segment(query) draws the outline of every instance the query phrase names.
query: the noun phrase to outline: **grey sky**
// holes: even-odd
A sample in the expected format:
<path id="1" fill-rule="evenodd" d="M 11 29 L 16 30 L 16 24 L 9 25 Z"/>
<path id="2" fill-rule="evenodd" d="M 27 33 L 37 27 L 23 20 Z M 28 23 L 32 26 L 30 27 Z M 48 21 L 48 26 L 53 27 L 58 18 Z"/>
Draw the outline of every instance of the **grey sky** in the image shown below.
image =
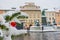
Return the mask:
<path id="1" fill-rule="evenodd" d="M 14 7 L 18 8 L 19 6 L 24 5 L 25 2 L 33 2 L 37 5 L 41 7 L 41 9 L 47 8 L 51 9 L 49 8 L 53 9 L 51 8 L 60 8 L 60 0 L 0 0 L 0 8 L 9 8 Z"/>

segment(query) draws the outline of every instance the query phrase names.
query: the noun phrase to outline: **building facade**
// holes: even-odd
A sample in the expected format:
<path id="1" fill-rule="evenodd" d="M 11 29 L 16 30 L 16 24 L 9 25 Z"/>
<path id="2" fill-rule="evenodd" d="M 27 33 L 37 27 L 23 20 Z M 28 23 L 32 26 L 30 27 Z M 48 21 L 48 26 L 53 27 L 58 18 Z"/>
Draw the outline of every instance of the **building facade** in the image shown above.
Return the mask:
<path id="1" fill-rule="evenodd" d="M 0 14 L 3 14 L 9 11 L 15 11 L 12 9 L 0 9 Z"/>
<path id="2" fill-rule="evenodd" d="M 5 10 L 0 10 L 0 14 L 1 14 L 5 13 Z"/>
<path id="3" fill-rule="evenodd" d="M 46 11 L 45 16 L 46 14 L 47 25 L 53 25 L 57 22 L 54 21 L 57 20 L 55 18 L 56 14 L 55 16 L 56 12 L 54 11 Z"/>
<path id="4" fill-rule="evenodd" d="M 56 23 L 59 28 L 60 24 L 60 9 L 59 12 L 56 12 L 56 17 L 55 15 L 56 19 Z"/>
<path id="5" fill-rule="evenodd" d="M 21 10 L 19 11 L 24 12 L 28 14 L 28 19 L 22 19 L 25 20 L 25 25 L 29 26 L 30 24 L 33 25 L 39 26 L 41 23 L 41 13 L 40 6 L 37 6 L 33 3 L 27 3 L 23 6 L 20 6 L 20 8 Z"/>

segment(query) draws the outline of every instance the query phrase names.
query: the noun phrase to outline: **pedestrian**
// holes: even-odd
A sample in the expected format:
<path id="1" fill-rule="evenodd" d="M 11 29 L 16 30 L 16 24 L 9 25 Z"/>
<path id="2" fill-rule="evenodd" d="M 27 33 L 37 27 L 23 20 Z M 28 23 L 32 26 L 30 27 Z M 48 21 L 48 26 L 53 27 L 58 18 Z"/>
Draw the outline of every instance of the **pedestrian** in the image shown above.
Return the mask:
<path id="1" fill-rule="evenodd" d="M 29 33 L 29 27 L 27 27 L 27 33 Z"/>
<path id="2" fill-rule="evenodd" d="M 27 26 L 27 31 L 29 34 L 30 28 L 32 25 L 30 24 L 28 28 Z"/>
<path id="3" fill-rule="evenodd" d="M 42 25 L 42 33 L 44 29 L 44 28 Z"/>
<path id="4" fill-rule="evenodd" d="M 27 30 L 30 30 L 30 27 L 33 25 L 30 24 L 28 28 L 27 26 Z"/>

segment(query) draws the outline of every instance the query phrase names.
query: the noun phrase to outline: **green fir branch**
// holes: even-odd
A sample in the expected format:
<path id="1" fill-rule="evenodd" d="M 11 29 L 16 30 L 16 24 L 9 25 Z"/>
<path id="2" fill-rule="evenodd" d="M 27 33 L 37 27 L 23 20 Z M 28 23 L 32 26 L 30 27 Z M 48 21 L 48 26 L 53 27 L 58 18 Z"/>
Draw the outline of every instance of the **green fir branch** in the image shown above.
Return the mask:
<path id="1" fill-rule="evenodd" d="M 10 18 L 11 21 L 14 17 L 16 17 L 21 14 L 19 11 L 18 13 L 14 13 Z"/>
<path id="2" fill-rule="evenodd" d="M 2 29 L 6 29 L 6 26 L 5 25 L 1 25 L 0 23 L 0 28 Z"/>
<path id="3" fill-rule="evenodd" d="M 6 22 L 10 21 L 10 16 L 8 15 L 6 16 L 5 17 Z"/>
<path id="4" fill-rule="evenodd" d="M 26 16 L 20 16 L 16 17 L 19 19 L 20 18 L 24 18 L 22 19 L 27 18 L 29 17 Z"/>

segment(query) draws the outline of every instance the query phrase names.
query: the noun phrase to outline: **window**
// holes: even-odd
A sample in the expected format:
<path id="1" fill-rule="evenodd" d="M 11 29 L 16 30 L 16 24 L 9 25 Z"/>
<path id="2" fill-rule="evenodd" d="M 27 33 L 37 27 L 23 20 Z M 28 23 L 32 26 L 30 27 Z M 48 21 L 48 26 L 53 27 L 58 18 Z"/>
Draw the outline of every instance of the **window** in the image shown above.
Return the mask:
<path id="1" fill-rule="evenodd" d="M 33 14 L 30 14 L 30 18 L 34 17 L 33 16 Z"/>
<path id="2" fill-rule="evenodd" d="M 32 19 L 28 21 L 30 22 L 31 23 L 32 23 Z"/>
<path id="3" fill-rule="evenodd" d="M 51 18 L 48 19 L 51 20 Z"/>
<path id="4" fill-rule="evenodd" d="M 51 24 L 51 22 L 48 22 L 48 24 Z"/>
<path id="5" fill-rule="evenodd" d="M 34 17 L 35 19 L 35 15 L 34 13 Z"/>
<path id="6" fill-rule="evenodd" d="M 36 15 L 39 17 L 37 18 L 40 18 L 40 14 Z"/>
<path id="7" fill-rule="evenodd" d="M 31 19 L 31 14 L 30 17 Z"/>
<path id="8" fill-rule="evenodd" d="M 54 16 L 52 19 L 54 20 Z"/>
<path id="9" fill-rule="evenodd" d="M 36 14 L 34 14 L 34 18 L 36 18 Z"/>
<path id="10" fill-rule="evenodd" d="M 52 13 L 52 16 L 54 16 L 54 13 Z"/>

